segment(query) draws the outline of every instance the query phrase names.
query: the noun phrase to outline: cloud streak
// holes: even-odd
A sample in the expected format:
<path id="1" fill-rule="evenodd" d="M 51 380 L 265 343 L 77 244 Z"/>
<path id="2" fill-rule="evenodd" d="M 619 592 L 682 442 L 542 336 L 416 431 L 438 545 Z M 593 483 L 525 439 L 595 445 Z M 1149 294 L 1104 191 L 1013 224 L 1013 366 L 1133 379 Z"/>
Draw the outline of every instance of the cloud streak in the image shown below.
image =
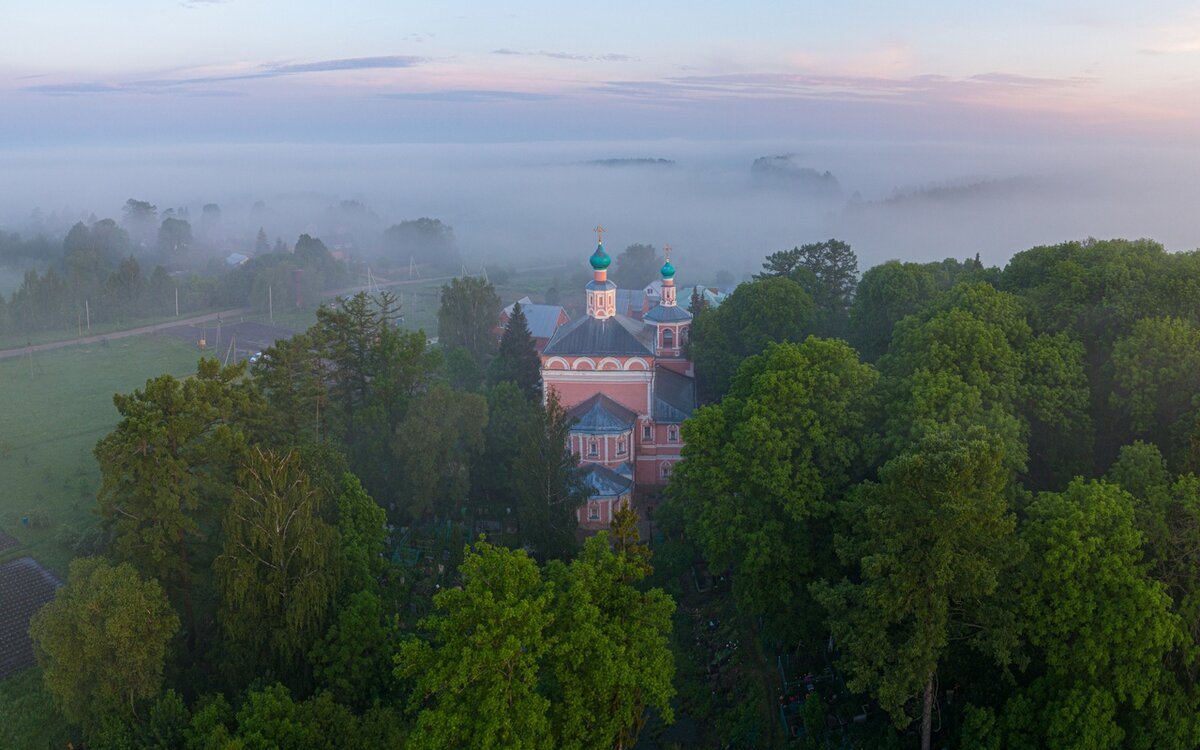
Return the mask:
<path id="1" fill-rule="evenodd" d="M 493 55 L 514 56 L 541 57 L 550 59 L 587 62 L 624 62 L 633 60 L 632 56 L 616 53 L 609 53 L 601 55 L 589 55 L 574 53 L 541 50 L 535 51 L 522 51 L 504 48 L 491 51 Z"/>
<path id="2" fill-rule="evenodd" d="M 143 80 L 120 83 L 94 82 L 75 82 L 59 84 L 45 84 L 26 87 L 25 91 L 53 95 L 69 95 L 119 93 L 153 93 L 172 88 L 284 77 L 308 74 L 348 71 L 410 68 L 427 61 L 419 56 L 389 56 L 347 58 L 301 63 L 283 63 L 263 64 L 244 72 L 215 75 Z"/>

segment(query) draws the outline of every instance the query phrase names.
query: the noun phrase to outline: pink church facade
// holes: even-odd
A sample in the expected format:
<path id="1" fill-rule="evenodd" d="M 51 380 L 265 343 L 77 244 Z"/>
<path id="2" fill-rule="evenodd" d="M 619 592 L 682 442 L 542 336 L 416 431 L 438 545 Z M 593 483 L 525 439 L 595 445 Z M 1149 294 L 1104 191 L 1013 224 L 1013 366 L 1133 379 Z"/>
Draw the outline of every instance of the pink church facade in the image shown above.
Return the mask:
<path id="1" fill-rule="evenodd" d="M 691 314 L 676 305 L 675 270 L 669 258 L 662 268 L 663 284 L 661 299 L 638 320 L 617 311 L 617 286 L 606 277 L 611 260 L 600 242 L 590 260 L 595 277 L 587 286 L 587 315 L 560 327 L 544 348 L 541 357 L 544 392 L 554 392 L 573 420 L 569 446 L 579 457 L 591 495 L 578 514 L 580 525 L 586 528 L 605 528 L 620 505 L 631 503 L 638 494 L 665 485 L 679 459 L 683 445 L 679 428 L 695 407 L 694 369 L 683 353 L 691 323 Z"/>

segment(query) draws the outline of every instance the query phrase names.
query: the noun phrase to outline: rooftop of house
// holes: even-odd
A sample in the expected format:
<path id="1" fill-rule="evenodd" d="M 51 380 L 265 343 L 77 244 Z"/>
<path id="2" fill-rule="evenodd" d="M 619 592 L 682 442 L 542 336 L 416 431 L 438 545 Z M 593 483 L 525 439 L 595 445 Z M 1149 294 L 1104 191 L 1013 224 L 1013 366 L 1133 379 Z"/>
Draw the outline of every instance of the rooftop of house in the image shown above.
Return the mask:
<path id="1" fill-rule="evenodd" d="M 589 497 L 596 498 L 617 497 L 629 493 L 633 483 L 631 478 L 625 474 L 630 472 L 621 473 L 597 464 L 586 464 L 584 468 L 584 482 L 589 491 Z"/>
<path id="2" fill-rule="evenodd" d="M 608 434 L 625 432 L 631 430 L 637 418 L 635 413 L 602 393 L 597 393 L 568 411 L 568 414 L 576 420 L 570 429 L 574 432 L 579 432 L 591 434 Z"/>
<path id="3" fill-rule="evenodd" d="M 654 383 L 654 420 L 659 423 L 681 423 L 690 416 L 695 407 L 695 386 L 694 379 L 661 366 L 655 368 Z"/>
<path id="4" fill-rule="evenodd" d="M 653 327 L 619 314 L 611 317 L 600 319 L 589 316 L 578 318 L 560 327 L 543 350 L 546 355 L 575 356 L 654 356 L 655 331 Z"/>

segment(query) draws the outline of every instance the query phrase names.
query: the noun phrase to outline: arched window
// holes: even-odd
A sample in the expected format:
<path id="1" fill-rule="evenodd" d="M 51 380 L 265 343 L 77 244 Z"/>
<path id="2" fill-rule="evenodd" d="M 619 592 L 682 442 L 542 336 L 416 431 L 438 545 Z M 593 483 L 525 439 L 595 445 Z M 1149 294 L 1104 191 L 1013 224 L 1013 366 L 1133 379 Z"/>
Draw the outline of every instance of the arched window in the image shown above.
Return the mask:
<path id="1" fill-rule="evenodd" d="M 677 425 L 668 425 L 668 438 L 669 442 L 678 442 L 679 438 L 679 429 Z"/>
<path id="2" fill-rule="evenodd" d="M 600 518 L 600 512 L 599 503 L 595 502 L 589 502 L 589 512 L 588 517 L 589 521 L 598 521 Z"/>
<path id="3" fill-rule="evenodd" d="M 653 438 L 653 428 L 651 424 L 647 423 L 643 425 L 643 433 L 642 437 L 644 443 L 652 442 Z"/>
<path id="4" fill-rule="evenodd" d="M 674 336 L 671 329 L 664 329 L 662 335 L 662 344 L 663 348 L 673 348 L 674 342 Z"/>
<path id="5" fill-rule="evenodd" d="M 588 448 L 588 457 L 594 457 L 598 456 L 598 445 L 596 439 L 589 439 Z"/>
<path id="6" fill-rule="evenodd" d="M 671 472 L 672 467 L 671 463 L 667 462 L 663 462 L 660 468 L 660 475 L 662 479 L 669 479 Z"/>

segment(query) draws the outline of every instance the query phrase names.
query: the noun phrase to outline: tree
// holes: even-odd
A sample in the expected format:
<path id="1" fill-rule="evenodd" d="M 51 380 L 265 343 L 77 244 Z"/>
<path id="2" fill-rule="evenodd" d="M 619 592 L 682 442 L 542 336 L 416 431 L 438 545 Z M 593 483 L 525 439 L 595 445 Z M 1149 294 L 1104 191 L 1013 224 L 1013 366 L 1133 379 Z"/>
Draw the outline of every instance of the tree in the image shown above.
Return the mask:
<path id="1" fill-rule="evenodd" d="M 531 402 L 540 400 L 542 394 L 541 363 L 529 330 L 526 317 L 519 302 L 514 304 L 513 310 L 500 343 L 498 353 L 489 366 L 489 380 L 493 385 L 501 382 L 510 381 L 516 384 Z"/>
<path id="2" fill-rule="evenodd" d="M 918 312 L 922 306 L 931 300 L 937 292 L 932 274 L 920 264 L 890 261 L 867 270 L 859 281 L 849 313 L 851 342 L 867 361 L 874 361 L 886 352 L 895 326 L 904 317 Z"/>
<path id="3" fill-rule="evenodd" d="M 732 571 L 734 596 L 742 612 L 763 618 L 768 631 L 786 638 L 816 631 L 819 626 L 808 599 L 806 583 L 832 566 L 828 521 L 834 502 L 863 470 L 864 453 L 870 451 L 866 428 L 877 373 L 860 362 L 846 343 L 810 338 L 801 344 L 775 344 L 743 363 L 727 396 L 718 404 L 700 408 L 683 427 L 683 461 L 677 465 L 667 490 L 669 503 L 680 505 L 687 518 L 687 536 L 695 541 L 714 571 Z"/>
<path id="4" fill-rule="evenodd" d="M 255 256 L 268 254 L 271 250 L 270 242 L 264 229 L 261 226 L 256 236 L 254 252 Z"/>
<path id="5" fill-rule="evenodd" d="M 578 462 L 578 458 L 568 447 L 571 420 L 559 401 L 556 393 L 550 392 L 542 409 L 538 409 L 523 431 L 521 448 L 516 465 L 516 513 L 522 542 L 530 545 L 542 555 L 550 558 L 565 557 L 576 548 L 577 510 L 587 499 L 587 491 Z"/>
<path id="6" fill-rule="evenodd" d="M 357 478 L 347 471 L 342 475 L 341 490 L 337 498 L 339 543 L 340 579 L 344 591 L 352 593 L 373 587 L 384 568 L 384 549 L 387 532 L 386 513 L 367 493 Z"/>
<path id="7" fill-rule="evenodd" d="M 228 494 L 233 470 L 247 446 L 243 428 L 259 411 L 259 396 L 252 386 L 241 380 L 245 365 L 222 368 L 214 358 L 199 361 L 196 376 L 183 381 L 164 374 L 129 395 L 117 394 L 112 397 L 122 421 L 94 448 L 102 479 L 97 499 L 102 517 L 114 533 L 113 553 L 118 560 L 132 562 L 142 575 L 160 580 L 181 608 L 190 645 L 195 643 L 198 622 L 192 602 L 195 579 L 206 575 L 210 564 L 203 541 L 218 521 L 219 505 Z"/>
<path id="8" fill-rule="evenodd" d="M 179 630 L 180 622 L 157 580 L 143 580 L 129 563 L 113 565 L 103 558 L 78 558 L 71 563 L 67 584 L 31 621 L 30 632 L 46 684 L 69 720 L 82 724 L 88 732 L 97 729 L 105 718 L 135 717 L 140 703 L 156 696 L 160 690 L 168 644 Z"/>
<path id="9" fill-rule="evenodd" d="M 439 344 L 448 349 L 463 346 L 482 367 L 496 347 L 493 331 L 501 305 L 493 286 L 484 279 L 476 277 L 455 278 L 441 288 L 441 301 L 438 314 L 438 326 Z"/>
<path id="10" fill-rule="evenodd" d="M 299 456 L 293 450 L 283 454 L 255 448 L 244 465 L 223 521 L 224 545 L 214 565 L 222 600 L 218 617 L 232 644 L 242 649 L 246 658 L 258 658 L 290 675 L 323 628 L 328 607 L 336 591 L 337 531 L 321 518 L 323 499 L 300 466 Z"/>
<path id="11" fill-rule="evenodd" d="M 543 581 L 536 564 L 521 550 L 511 551 L 481 543 L 467 552 L 460 568 L 463 587 L 443 590 L 433 598 L 438 611 L 421 622 L 421 629 L 431 633 L 431 642 L 411 640 L 402 643 L 396 659 L 396 677 L 416 679 L 408 709 L 418 716 L 407 746 L 415 750 L 470 747 L 486 750 L 503 748 L 517 750 L 555 747 L 549 717 L 551 702 L 538 691 L 540 667 L 551 645 L 548 635 L 553 621 L 552 593 Z"/>
<path id="12" fill-rule="evenodd" d="M 1014 627 L 1001 607 L 988 607 L 988 599 L 997 591 L 1003 570 L 1012 562 L 1014 519 L 1008 512 L 1005 496 L 1009 477 L 1002 459 L 1003 445 L 978 428 L 965 435 L 940 434 L 927 437 L 912 451 L 892 460 L 879 470 L 879 483 L 863 483 L 843 512 L 854 529 L 852 536 L 839 540 L 839 554 L 847 565 L 858 568 L 859 582 L 815 583 L 812 591 L 828 612 L 830 631 L 843 650 L 841 662 L 848 671 L 850 689 L 870 691 L 901 729 L 912 721 L 905 708 L 911 698 L 921 696 L 921 748 L 930 749 L 935 675 L 952 640 L 975 639 L 1004 665 L 1014 644 Z"/>
<path id="13" fill-rule="evenodd" d="M 392 444 L 395 457 L 402 467 L 404 480 L 404 506 L 409 519 L 419 519 L 431 514 L 441 518 L 459 518 L 468 496 L 471 465 L 483 449 L 484 431 L 488 420 L 486 400 L 480 395 L 457 392 L 442 384 L 436 384 L 418 399 L 400 424 Z"/>
<path id="14" fill-rule="evenodd" d="M 517 507 L 521 473 L 523 469 L 520 463 L 532 422 L 538 418 L 541 403 L 531 403 L 513 382 L 501 382 L 486 391 L 488 420 L 484 433 L 484 447 L 479 459 L 472 463 L 471 494 L 475 513 L 504 526 L 510 525 L 513 520 L 512 513 Z"/>
<path id="15" fill-rule="evenodd" d="M 1129 334 L 1117 340 L 1112 350 L 1115 390 L 1112 399 L 1129 421 L 1135 435 L 1161 446 L 1172 467 L 1180 468 L 1190 447 L 1188 437 L 1197 414 L 1195 394 L 1200 393 L 1200 324 L 1176 318 L 1146 318 L 1136 322 Z"/>
<path id="16" fill-rule="evenodd" d="M 639 290 L 659 278 L 659 268 L 661 264 L 658 257 L 656 248 L 652 245 L 638 243 L 627 246 L 616 258 L 612 273 L 614 282 L 622 286 Z"/>
<path id="17" fill-rule="evenodd" d="M 397 685 L 392 674 L 394 656 L 399 642 L 399 632 L 392 617 L 388 616 L 378 595 L 372 590 L 361 590 L 352 595 L 322 639 L 316 642 L 309 656 L 314 675 L 320 685 L 331 692 L 335 700 L 362 711 L 377 701 L 390 699 Z"/>
<path id="18" fill-rule="evenodd" d="M 702 312 L 693 322 L 690 337 L 691 354 L 696 368 L 698 392 L 703 402 L 718 400 L 728 389 L 734 374 L 745 358 L 761 353 L 770 343 L 801 342 L 812 330 L 814 311 L 812 299 L 798 283 L 786 278 L 771 278 L 740 285 L 718 308 Z"/>
<path id="19" fill-rule="evenodd" d="M 1137 746 L 1174 746 L 1187 746 L 1196 743 L 1194 716 L 1177 722 L 1171 701 L 1161 701 L 1164 696 L 1176 697 L 1164 660 L 1181 642 L 1180 621 L 1162 584 L 1147 577 L 1141 550 L 1142 537 L 1134 525 L 1133 498 L 1114 485 L 1077 479 L 1062 493 L 1043 493 L 1030 505 L 1021 536 L 1030 549 L 1015 588 L 1026 639 L 1037 652 L 1040 666 L 1031 683 L 1013 694 L 1004 711 L 1011 746 L 1039 745 L 1054 748 L 1113 748 L 1126 746 L 1124 737 L 1137 738 Z"/>
<path id="20" fill-rule="evenodd" d="M 422 266 L 428 265 L 438 269 L 458 271 L 461 259 L 453 229 L 437 219 L 421 218 L 414 220 L 407 220 L 384 230 L 382 242 L 384 254 L 398 266 L 407 267 L 410 261 Z"/>
<path id="21" fill-rule="evenodd" d="M 673 720 L 672 708 L 674 660 L 669 641 L 674 602 L 659 588 L 639 592 L 637 585 L 648 572 L 642 559 L 610 549 L 606 531 L 587 539 L 580 557 L 567 565 L 558 562 L 547 566 L 547 577 L 554 585 L 554 639 L 548 659 L 554 687 L 550 713 L 557 747 L 601 750 L 633 747 L 645 722 L 645 709 L 652 705 L 667 724 Z"/>
<path id="22" fill-rule="evenodd" d="M 159 253 L 165 256 L 179 255 L 186 252 L 190 247 L 193 241 L 191 225 L 186 220 L 167 217 L 159 227 L 156 248 Z"/>
<path id="23" fill-rule="evenodd" d="M 694 286 L 689 298 L 688 311 L 694 318 L 704 311 L 710 308 L 708 301 L 701 292 L 701 287 Z"/>

